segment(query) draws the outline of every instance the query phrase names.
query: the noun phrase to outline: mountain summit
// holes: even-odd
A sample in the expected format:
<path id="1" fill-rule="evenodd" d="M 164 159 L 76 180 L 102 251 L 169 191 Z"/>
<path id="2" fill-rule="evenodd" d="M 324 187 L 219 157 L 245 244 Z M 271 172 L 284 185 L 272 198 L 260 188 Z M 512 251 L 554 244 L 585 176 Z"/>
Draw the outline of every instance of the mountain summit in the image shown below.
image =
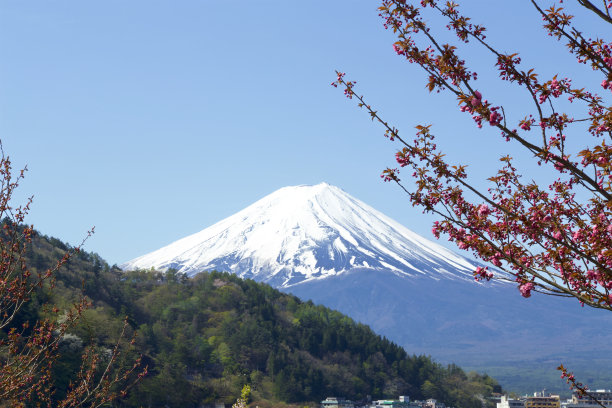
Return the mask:
<path id="1" fill-rule="evenodd" d="M 122 269 L 149 268 L 163 270 L 174 268 L 189 275 L 212 269 L 232 272 L 242 277 L 265 282 L 277 287 L 288 287 L 307 281 L 324 278 L 356 270 L 386 271 L 401 276 L 427 276 L 432 278 L 463 279 L 473 280 L 472 271 L 476 268 L 468 260 L 420 236 L 337 187 L 324 183 L 314 185 L 302 185 L 282 188 L 263 198 L 241 211 L 201 231 L 122 265 Z"/>

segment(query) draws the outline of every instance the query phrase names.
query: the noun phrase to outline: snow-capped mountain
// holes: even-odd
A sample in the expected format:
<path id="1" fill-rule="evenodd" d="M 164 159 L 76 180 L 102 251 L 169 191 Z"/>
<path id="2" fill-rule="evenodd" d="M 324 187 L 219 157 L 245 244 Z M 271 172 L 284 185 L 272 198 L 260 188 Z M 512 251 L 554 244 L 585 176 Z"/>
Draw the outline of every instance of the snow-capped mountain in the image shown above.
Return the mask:
<path id="1" fill-rule="evenodd" d="M 472 271 L 476 268 L 468 260 L 420 236 L 337 187 L 324 183 L 316 185 L 303 185 L 282 188 L 258 201 L 241 211 L 201 231 L 122 265 L 122 269 L 149 268 L 163 270 L 174 268 L 189 275 L 208 270 L 230 271 L 240 276 L 266 282 L 276 287 L 287 287 L 315 279 L 321 279 L 355 270 L 389 271 L 398 275 L 453 279 L 467 279 L 473 282 Z"/>

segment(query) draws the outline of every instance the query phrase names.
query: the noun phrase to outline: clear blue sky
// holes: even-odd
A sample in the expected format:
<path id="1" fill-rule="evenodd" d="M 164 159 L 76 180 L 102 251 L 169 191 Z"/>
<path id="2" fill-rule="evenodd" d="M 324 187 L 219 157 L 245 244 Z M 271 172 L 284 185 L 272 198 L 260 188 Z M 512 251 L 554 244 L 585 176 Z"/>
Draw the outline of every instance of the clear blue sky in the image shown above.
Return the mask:
<path id="1" fill-rule="evenodd" d="M 407 136 L 418 123 L 433 123 L 443 149 L 452 157 L 470 163 L 479 174 L 492 175 L 490 164 L 510 147 L 499 142 L 497 132 L 476 130 L 467 116 L 459 113 L 450 94 L 428 95 L 423 73 L 392 53 L 393 34 L 384 30 L 377 14 L 377 2 L 361 0 L 257 1 L 0 1 L 0 137 L 16 168 L 30 168 L 17 198 L 35 195 L 29 221 L 40 231 L 76 245 L 92 225 L 97 233 L 86 243 L 86 250 L 97 252 L 111 264 L 127 261 L 215 223 L 283 186 L 328 181 L 430 239 L 430 218 L 413 208 L 396 186 L 381 182 L 380 171 L 393 163 L 395 146 L 382 137 L 382 130 L 339 91 L 331 87 L 335 69 L 345 71 L 378 110 Z M 488 22 L 491 39 L 507 51 L 521 50 L 524 58 L 547 75 L 585 72 L 563 53 L 563 47 L 542 33 L 538 17 L 526 1 L 473 0 L 464 2 L 477 22 Z M 519 96 L 503 85 L 491 85 L 493 61 L 476 55 L 483 81 L 517 119 L 524 116 Z"/>

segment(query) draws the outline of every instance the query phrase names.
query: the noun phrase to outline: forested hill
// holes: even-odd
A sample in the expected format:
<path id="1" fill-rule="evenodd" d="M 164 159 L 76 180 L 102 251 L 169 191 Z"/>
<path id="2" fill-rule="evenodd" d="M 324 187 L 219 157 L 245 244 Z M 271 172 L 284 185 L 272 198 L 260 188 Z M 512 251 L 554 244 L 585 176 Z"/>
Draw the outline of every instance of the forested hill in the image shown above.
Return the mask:
<path id="1" fill-rule="evenodd" d="M 252 399 L 261 407 L 281 406 L 285 403 L 315 403 L 329 396 L 342 396 L 356 400 L 371 396 L 376 399 L 408 395 L 413 399 L 435 398 L 457 408 L 480 408 L 485 397 L 500 389 L 495 380 L 485 375 L 466 373 L 457 366 L 441 366 L 425 356 L 410 356 L 405 350 L 340 313 L 282 293 L 266 285 L 220 272 L 202 273 L 190 279 L 176 272 L 136 271 L 124 273 L 115 267 L 111 267 L 96 254 L 79 252 L 57 273 L 58 281 L 54 290 L 41 292 L 21 314 L 17 324 L 26 319 L 33 320 L 41 313 L 41 304 L 46 301 L 65 307 L 83 290 L 94 303 L 62 348 L 64 354 L 56 369 L 58 396 L 78 365 L 78 350 L 91 339 L 102 345 L 111 345 L 121 328 L 123 315 L 130 315 L 130 326 L 138 332 L 136 347 L 150 368 L 147 376 L 118 406 L 194 407 L 215 401 L 234 402 L 244 384 L 250 384 L 253 389 Z M 28 256 L 32 268 L 46 268 L 61 256 L 68 246 L 53 238 L 40 236 L 35 238 Z"/>

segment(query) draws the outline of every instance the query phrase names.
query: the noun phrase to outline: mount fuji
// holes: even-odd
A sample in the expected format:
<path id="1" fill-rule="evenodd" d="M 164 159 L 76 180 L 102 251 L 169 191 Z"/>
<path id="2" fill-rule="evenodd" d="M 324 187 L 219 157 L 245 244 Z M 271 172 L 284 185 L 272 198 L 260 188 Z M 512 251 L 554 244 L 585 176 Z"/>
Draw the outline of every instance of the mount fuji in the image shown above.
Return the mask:
<path id="1" fill-rule="evenodd" d="M 560 363 L 591 369 L 598 364 L 604 373 L 612 362 L 612 314 L 579 306 L 577 302 L 536 295 L 528 299 L 522 298 L 514 285 L 490 282 L 475 282 L 472 273 L 476 267 L 476 263 L 420 236 L 337 187 L 324 183 L 282 188 L 235 214 L 201 231 L 121 265 L 124 270 L 155 268 L 159 270 L 176 269 L 191 276 L 206 270 L 228 271 L 243 277 L 266 283 L 297 296 L 338 310 L 371 327 L 377 332 L 404 346 L 409 352 L 431 354 L 439 360 L 487 370 L 503 382 L 508 367 L 548 367 L 553 373 L 548 378 L 558 378 L 553 369 Z M 521 380 L 552 390 L 562 388 L 562 382 L 546 383 L 522 373 Z M 594 372 L 588 372 L 593 384 L 599 377 Z M 492 367 L 501 367 L 499 374 Z"/>
<path id="2" fill-rule="evenodd" d="M 212 269 L 230 271 L 242 277 L 265 282 L 279 288 L 288 288 L 308 281 L 324 279 L 357 270 L 388 272 L 408 278 L 420 276 L 435 279 L 464 280 L 473 281 L 472 272 L 476 267 L 470 261 L 420 236 L 337 187 L 323 183 L 316 185 L 305 185 L 281 188 L 241 211 L 205 229 L 162 248 L 121 265 L 122 269 L 151 268 L 165 270 L 172 268 L 189 275 Z"/>

